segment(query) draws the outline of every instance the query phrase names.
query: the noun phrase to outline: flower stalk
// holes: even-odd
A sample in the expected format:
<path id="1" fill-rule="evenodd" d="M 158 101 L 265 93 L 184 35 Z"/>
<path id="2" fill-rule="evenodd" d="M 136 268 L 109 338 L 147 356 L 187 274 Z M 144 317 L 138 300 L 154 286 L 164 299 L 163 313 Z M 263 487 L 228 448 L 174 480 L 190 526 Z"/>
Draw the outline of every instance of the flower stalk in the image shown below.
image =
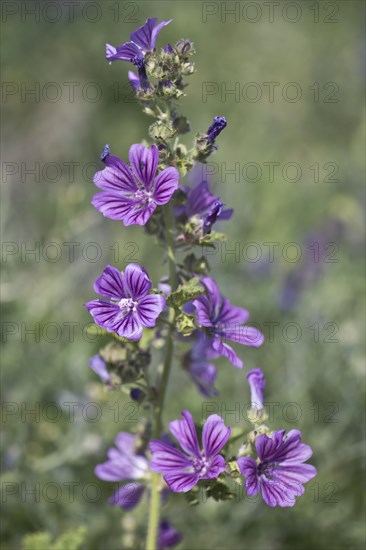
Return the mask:
<path id="1" fill-rule="evenodd" d="M 164 363 L 159 388 L 157 403 L 155 409 L 154 428 L 153 430 L 154 438 L 159 438 L 162 430 L 162 419 L 165 399 L 169 378 L 173 356 L 176 312 L 174 308 L 170 308 L 169 319 L 169 329 L 166 341 L 166 347 Z M 158 531 L 160 503 L 160 491 L 159 486 L 160 474 L 153 472 L 151 482 L 150 506 L 149 511 L 148 530 L 146 546 L 147 550 L 156 550 L 156 546 Z M 171 205 L 166 205 L 164 212 L 164 216 L 166 232 L 166 244 L 169 269 L 169 275 L 172 291 L 176 290 L 177 280 L 174 239 L 174 222 Z"/>

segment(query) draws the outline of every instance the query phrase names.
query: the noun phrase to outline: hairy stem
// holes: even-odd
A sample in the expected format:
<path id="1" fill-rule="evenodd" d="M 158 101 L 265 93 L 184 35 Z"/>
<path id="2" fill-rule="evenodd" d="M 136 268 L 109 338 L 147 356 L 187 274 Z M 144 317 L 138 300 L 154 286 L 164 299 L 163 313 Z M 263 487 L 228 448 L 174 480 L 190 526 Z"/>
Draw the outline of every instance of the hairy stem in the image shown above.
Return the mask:
<path id="1" fill-rule="evenodd" d="M 153 432 L 154 438 L 159 438 L 162 430 L 162 419 L 166 392 L 168 384 L 173 355 L 174 343 L 175 321 L 176 311 L 171 307 L 169 317 L 169 331 L 167 336 L 164 363 L 159 388 L 157 403 L 155 409 L 154 429 Z M 159 523 L 160 501 L 160 493 L 159 488 L 160 474 L 152 472 L 149 516 L 146 550 L 156 550 L 157 546 L 157 539 Z M 165 206 L 164 215 L 166 230 L 166 236 L 167 252 L 169 267 L 169 274 L 171 289 L 173 292 L 177 285 L 177 280 L 176 265 L 174 243 L 174 222 L 171 203 Z"/>

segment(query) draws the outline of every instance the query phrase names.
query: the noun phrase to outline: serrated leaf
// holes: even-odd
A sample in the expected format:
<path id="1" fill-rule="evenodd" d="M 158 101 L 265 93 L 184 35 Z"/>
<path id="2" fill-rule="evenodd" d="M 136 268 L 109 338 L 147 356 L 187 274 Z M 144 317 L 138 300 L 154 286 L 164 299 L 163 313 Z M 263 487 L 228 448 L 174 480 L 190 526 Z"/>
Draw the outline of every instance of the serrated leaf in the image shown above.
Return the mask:
<path id="1" fill-rule="evenodd" d="M 202 295 L 205 291 L 204 287 L 200 283 L 198 278 L 193 278 L 185 283 L 180 285 L 177 290 L 170 295 L 167 301 L 168 305 L 173 307 L 178 308 L 187 303 L 197 298 Z"/>
<path id="2" fill-rule="evenodd" d="M 230 490 L 226 483 L 221 479 L 216 479 L 209 482 L 205 487 L 207 497 L 213 498 L 216 501 L 223 501 L 234 500 L 236 496 L 234 492 Z"/>

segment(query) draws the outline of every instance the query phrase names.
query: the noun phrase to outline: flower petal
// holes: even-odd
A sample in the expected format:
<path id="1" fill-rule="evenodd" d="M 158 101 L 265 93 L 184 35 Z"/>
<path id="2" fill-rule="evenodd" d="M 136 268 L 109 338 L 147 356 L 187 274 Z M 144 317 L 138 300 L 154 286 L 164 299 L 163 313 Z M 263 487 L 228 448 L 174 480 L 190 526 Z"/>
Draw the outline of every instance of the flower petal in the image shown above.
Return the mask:
<path id="1" fill-rule="evenodd" d="M 107 165 L 103 170 L 96 172 L 93 178 L 94 184 L 99 188 L 105 191 L 110 191 L 119 193 L 132 194 L 139 190 L 133 174 L 129 166 L 121 159 L 112 155 L 108 155 L 105 160 Z"/>
<path id="2" fill-rule="evenodd" d="M 147 295 L 151 288 L 151 282 L 145 269 L 138 265 L 134 263 L 130 263 L 126 268 L 124 272 L 124 280 L 125 288 L 129 295 L 135 300 L 137 300 Z"/>
<path id="3" fill-rule="evenodd" d="M 157 18 L 148 18 L 145 23 L 130 35 L 132 41 L 139 46 L 142 50 L 147 51 L 154 49 L 154 46 L 152 46 L 152 35 L 155 25 L 157 21 Z"/>
<path id="4" fill-rule="evenodd" d="M 188 194 L 186 206 L 186 211 L 188 218 L 196 214 L 202 214 L 206 212 L 216 199 L 216 198 L 209 190 L 208 182 L 205 179 L 193 188 L 188 188 Z"/>
<path id="5" fill-rule="evenodd" d="M 155 47 L 158 34 L 159 34 L 163 27 L 169 24 L 174 20 L 171 19 L 167 21 L 162 21 L 157 25 L 154 28 L 152 33 L 150 45 L 151 45 L 151 49 L 154 49 Z"/>
<path id="6" fill-rule="evenodd" d="M 277 461 L 295 462 L 296 463 L 303 462 L 312 456 L 312 449 L 307 445 L 301 443 L 301 432 L 298 430 L 291 430 L 284 439 L 282 435 L 281 444 L 275 452 L 274 457 Z"/>
<path id="7" fill-rule="evenodd" d="M 157 317 L 158 317 L 165 307 L 166 301 L 164 297 L 160 295 L 151 294 L 144 297 L 145 298 L 140 299 L 137 307 L 137 311 L 143 325 L 148 328 L 151 328 L 155 326 Z"/>
<path id="8" fill-rule="evenodd" d="M 130 340 L 139 340 L 141 337 L 143 332 L 142 327 L 140 320 L 136 314 L 132 310 L 127 314 L 121 315 L 116 318 L 110 328 L 120 336 L 126 338 Z"/>
<path id="9" fill-rule="evenodd" d="M 288 483 L 294 482 L 298 484 L 302 484 L 307 482 L 317 475 L 317 471 L 315 467 L 309 464 L 289 464 L 285 462 L 277 466 L 275 472 L 276 477 L 276 481 L 281 480 L 285 483 L 286 479 Z"/>
<path id="10" fill-rule="evenodd" d="M 207 291 L 207 294 L 212 305 L 212 307 L 213 311 L 214 311 L 220 307 L 222 298 L 221 295 L 219 288 L 217 284 L 211 277 L 206 276 L 201 279 L 201 282 L 205 287 Z"/>
<path id="11" fill-rule="evenodd" d="M 129 160 L 134 173 L 139 180 L 144 186 L 147 191 L 149 191 L 154 180 L 158 164 L 159 154 L 157 147 L 153 145 L 149 148 L 139 144 L 135 144 L 130 147 L 129 154 Z"/>
<path id="12" fill-rule="evenodd" d="M 192 304 L 196 308 L 197 320 L 198 324 L 205 327 L 212 327 L 213 325 L 214 312 L 213 311 L 211 302 L 207 296 L 201 296 L 193 301 Z"/>
<path id="13" fill-rule="evenodd" d="M 255 443 L 256 450 L 259 457 L 262 462 L 271 459 L 273 451 L 277 448 L 276 442 L 270 437 L 265 434 L 261 434 L 256 438 Z"/>
<path id="14" fill-rule="evenodd" d="M 130 83 L 135 91 L 137 91 L 140 85 L 140 80 L 138 76 L 132 71 L 128 71 L 128 78 Z"/>
<path id="15" fill-rule="evenodd" d="M 119 46 L 115 47 L 109 44 L 106 44 L 106 59 L 111 62 L 111 61 L 122 60 L 127 61 L 131 61 L 133 57 L 135 57 L 140 51 L 137 45 L 132 42 L 127 42 Z"/>
<path id="16" fill-rule="evenodd" d="M 104 300 L 94 300 L 85 304 L 87 308 L 92 316 L 96 324 L 111 331 L 111 327 L 114 323 L 117 316 L 119 315 L 120 309 L 117 304 Z"/>
<path id="17" fill-rule="evenodd" d="M 126 292 L 125 294 L 123 275 L 117 268 L 110 265 L 107 265 L 100 277 L 95 280 L 94 287 L 94 291 L 101 295 L 118 300 L 126 297 Z"/>
<path id="18" fill-rule="evenodd" d="M 158 440 L 154 440 L 149 443 L 149 448 L 152 454 L 152 459 L 150 462 L 150 470 L 161 473 L 182 471 L 192 467 L 192 463 L 187 456 L 173 446 Z"/>
<path id="19" fill-rule="evenodd" d="M 128 214 L 124 217 L 123 221 L 125 226 L 136 225 L 144 226 L 150 218 L 155 210 L 157 205 L 153 202 L 147 204 L 143 202 L 138 203 L 134 203 L 136 204 L 129 210 Z"/>
<path id="20" fill-rule="evenodd" d="M 214 386 L 215 381 L 217 376 L 217 370 L 215 365 L 207 362 L 203 358 L 201 361 L 197 360 L 194 361 L 189 364 L 188 371 L 192 379 L 196 385 L 199 391 L 203 396 L 208 397 L 213 397 L 218 395 L 218 390 Z"/>
<path id="21" fill-rule="evenodd" d="M 238 368 L 242 368 L 243 364 L 242 360 L 238 357 L 234 350 L 227 344 L 222 342 L 219 338 L 215 338 L 213 341 L 213 348 L 216 352 L 225 357 L 236 367 Z"/>
<path id="22" fill-rule="evenodd" d="M 205 479 L 210 479 L 217 478 L 221 473 L 225 471 L 226 467 L 224 456 L 218 455 L 217 456 L 213 458 L 206 473 L 202 478 Z"/>
<path id="23" fill-rule="evenodd" d="M 282 487 L 274 482 L 262 477 L 262 495 L 265 502 L 271 507 L 279 506 L 282 507 L 292 507 L 296 502 L 296 498 L 292 493 L 287 491 Z"/>
<path id="24" fill-rule="evenodd" d="M 202 435 L 202 439 L 203 447 L 205 454 L 206 458 L 210 459 L 219 453 L 228 440 L 230 436 L 231 432 L 231 428 L 226 426 L 222 418 L 218 414 L 213 414 L 208 417 L 204 425 Z"/>
<path id="25" fill-rule="evenodd" d="M 183 536 L 180 532 L 176 531 L 174 527 L 170 523 L 170 522 L 166 520 L 162 520 L 159 525 L 158 544 L 158 548 L 161 549 L 171 548 L 175 546 L 181 542 Z"/>
<path id="26" fill-rule="evenodd" d="M 255 368 L 250 371 L 246 376 L 248 382 L 250 387 L 251 395 L 251 406 L 258 409 L 262 409 L 264 401 L 264 391 L 266 383 L 263 371 L 259 368 Z"/>
<path id="27" fill-rule="evenodd" d="M 92 198 L 91 204 L 106 217 L 115 220 L 124 221 L 126 226 L 126 220 L 130 220 L 132 214 L 138 207 L 139 203 L 134 199 L 116 193 L 114 192 L 106 191 L 97 194 Z M 131 223 L 137 223 L 136 221 Z"/>
<path id="28" fill-rule="evenodd" d="M 180 444 L 184 451 L 193 456 L 200 458 L 201 456 L 197 435 L 192 415 L 189 411 L 185 410 L 181 413 L 184 419 L 180 420 L 176 420 L 169 423 L 169 428 Z"/>
<path id="29" fill-rule="evenodd" d="M 129 433 L 127 432 L 121 432 L 116 436 L 115 440 L 115 444 L 117 448 L 122 454 L 133 455 L 134 453 L 136 441 L 137 436 Z"/>
<path id="30" fill-rule="evenodd" d="M 237 325 L 226 326 L 220 327 L 220 333 L 223 338 L 251 347 L 259 348 L 263 344 L 264 340 L 264 335 L 255 327 L 244 325 L 235 324 Z"/>
<path id="31" fill-rule="evenodd" d="M 109 382 L 111 377 L 106 367 L 106 363 L 102 358 L 100 355 L 95 355 L 90 359 L 89 364 L 90 368 L 98 375 L 102 382 L 107 383 L 105 382 Z"/>
<path id="32" fill-rule="evenodd" d="M 197 473 L 177 473 L 173 474 L 169 474 L 163 477 L 173 492 L 181 492 L 185 493 L 192 489 L 199 481 L 199 477 Z"/>
<path id="33" fill-rule="evenodd" d="M 178 170 L 173 167 L 168 167 L 159 173 L 155 180 L 153 192 L 153 197 L 155 201 L 158 205 L 162 205 L 167 203 L 178 188 L 179 184 L 179 174 Z"/>
<path id="34" fill-rule="evenodd" d="M 246 491 L 249 496 L 254 496 L 259 493 L 260 487 L 260 482 L 257 473 L 257 466 L 256 462 L 253 458 L 249 457 L 240 457 L 237 459 L 237 463 L 241 472 L 246 478 Z"/>
<path id="35" fill-rule="evenodd" d="M 259 493 L 260 487 L 260 482 L 258 478 L 257 471 L 257 463 L 253 458 L 249 457 L 238 457 L 237 462 L 240 471 L 246 478 L 246 491 L 249 496 L 254 496 Z"/>
<path id="36" fill-rule="evenodd" d="M 240 472 L 246 477 L 250 476 L 251 475 L 255 475 L 257 470 L 257 464 L 255 460 L 251 457 L 243 456 L 238 458 L 237 457 L 236 463 L 237 462 Z"/>
<path id="37" fill-rule="evenodd" d="M 228 299 L 224 298 L 221 305 L 218 316 L 220 324 L 227 324 L 229 325 L 235 323 L 244 323 L 248 321 L 249 317 L 249 313 L 246 309 L 234 306 L 230 303 Z"/>
<path id="38" fill-rule="evenodd" d="M 142 497 L 145 488 L 143 484 L 137 483 L 129 483 L 129 484 L 119 487 L 109 499 L 108 503 L 116 505 L 128 511 L 134 509 L 139 503 Z"/>
<path id="39" fill-rule="evenodd" d="M 218 217 L 218 220 L 228 220 L 231 218 L 234 211 L 232 208 L 228 208 L 230 209 L 226 209 L 221 212 Z"/>

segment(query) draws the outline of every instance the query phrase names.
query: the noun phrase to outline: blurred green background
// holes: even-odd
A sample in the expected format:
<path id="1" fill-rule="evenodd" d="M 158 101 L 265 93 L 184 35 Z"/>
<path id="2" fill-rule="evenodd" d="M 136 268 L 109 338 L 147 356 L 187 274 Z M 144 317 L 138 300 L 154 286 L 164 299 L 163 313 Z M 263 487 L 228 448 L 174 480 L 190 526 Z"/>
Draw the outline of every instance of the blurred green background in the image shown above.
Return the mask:
<path id="1" fill-rule="evenodd" d="M 106 64 L 103 44 L 121 44 L 148 16 L 174 20 L 159 36 L 158 46 L 189 36 L 196 48 L 197 73 L 192 76 L 179 110 L 190 118 L 193 133 L 206 130 L 217 113 L 229 120 L 213 162 L 215 190 L 236 215 L 220 229 L 229 233 L 228 241 L 210 257 L 213 275 L 233 303 L 247 307 L 268 338 L 261 350 L 239 349 L 245 364 L 240 372 L 225 361 L 219 363 L 217 408 L 222 414 L 249 401 L 245 372 L 259 365 L 268 377 L 266 400 L 276 404 L 273 429 L 298 427 L 314 451 L 312 462 L 320 471 L 294 509 L 268 509 L 263 502 L 207 503 L 190 509 L 182 496 L 174 496 L 164 514 L 185 536 L 180 548 L 265 549 L 364 548 L 363 464 L 364 388 L 363 244 L 364 115 L 363 50 L 364 2 L 279 2 L 271 21 L 266 3 L 177 1 L 74 3 L 74 17 L 60 0 L 35 16 L 28 13 L 34 2 L 2 2 L 3 128 L 2 159 L 3 307 L 3 383 L 2 484 L 3 494 L 2 549 L 18 549 L 25 534 L 46 529 L 55 536 L 80 525 L 88 526 L 86 548 L 126 548 L 126 533 L 135 518 L 138 532 L 145 530 L 146 500 L 131 516 L 106 503 L 113 485 L 96 480 L 93 472 L 119 431 L 137 426 L 128 422 L 127 396 L 105 390 L 87 364 L 102 342 L 85 335 L 84 327 L 91 321 L 83 304 L 94 297 L 92 284 L 108 262 L 122 268 L 133 259 L 146 267 L 155 283 L 164 272 L 161 251 L 139 226 L 127 230 L 120 223 L 103 218 L 89 203 L 95 191 L 92 180 L 103 145 L 110 143 L 113 153 L 126 159 L 129 146 L 146 138 L 150 120 L 131 99 L 127 81 L 127 63 Z M 189 408 L 199 420 L 202 416 L 202 400 L 176 359 L 169 387 L 166 421 L 179 417 L 180 409 Z M 245 423 L 245 418 L 227 414 L 226 421 L 235 427 Z M 296 251 L 287 244 L 295 242 L 303 257 L 290 262 Z M 233 168 L 239 162 L 239 181 L 225 171 Z M 221 94 L 238 86 L 241 96 Z M 277 243 L 271 262 L 268 242 Z M 269 98 L 269 82 L 275 83 L 273 101 Z M 267 163 L 276 163 L 272 182 Z M 80 403 L 70 416 L 67 403 Z M 225 252 L 239 246 L 240 257 Z M 293 163 L 301 167 L 301 177 L 297 179 Z M 210 82 L 213 95 L 202 96 Z M 278 323 L 271 339 L 269 323 Z M 116 403 L 120 403 L 120 415 L 115 423 Z M 319 245 L 319 263 L 313 260 Z M 245 246 L 257 242 L 257 249 Z"/>

